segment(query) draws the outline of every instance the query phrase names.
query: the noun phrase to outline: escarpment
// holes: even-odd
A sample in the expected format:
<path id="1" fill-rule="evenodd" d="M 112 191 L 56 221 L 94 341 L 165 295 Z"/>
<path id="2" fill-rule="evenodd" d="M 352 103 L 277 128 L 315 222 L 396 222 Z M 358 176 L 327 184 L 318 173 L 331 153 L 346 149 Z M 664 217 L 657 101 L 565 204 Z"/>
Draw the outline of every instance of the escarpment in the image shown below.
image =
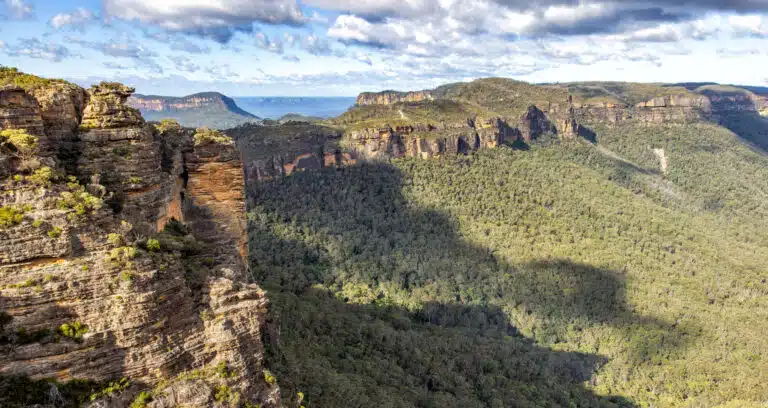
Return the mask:
<path id="1" fill-rule="evenodd" d="M 419 102 L 434 99 L 430 91 L 406 92 L 384 91 L 377 93 L 362 93 L 357 97 L 356 104 L 361 106 L 368 105 L 391 105 L 396 103 L 411 102 Z"/>
<path id="2" fill-rule="evenodd" d="M 237 406 L 247 403 L 267 407 L 280 405 L 279 389 L 274 379 L 264 374 L 261 336 L 269 300 L 256 284 L 247 283 L 244 173 L 238 150 L 230 143 L 195 142 L 193 132 L 177 126 L 156 127 L 145 123 L 138 111 L 125 105 L 133 89 L 108 82 L 85 91 L 75 86 L 29 90 L 11 86 L 0 89 L 0 125 L 3 131 L 32 135 L 38 141 L 22 148 L 2 133 L 0 137 L 0 171 L 3 175 L 0 207 L 0 376 L 28 378 L 22 383 L 42 387 L 46 392 L 27 396 L 40 406 L 61 406 L 53 387 L 66 387 L 72 380 L 85 381 L 99 406 L 127 406 L 138 397 L 151 407 L 192 406 Z M 124 379 L 120 388 L 97 393 L 108 381 Z M 3 394 L 0 404 L 11 403 Z M 55 382 L 34 382 L 52 378 Z"/>

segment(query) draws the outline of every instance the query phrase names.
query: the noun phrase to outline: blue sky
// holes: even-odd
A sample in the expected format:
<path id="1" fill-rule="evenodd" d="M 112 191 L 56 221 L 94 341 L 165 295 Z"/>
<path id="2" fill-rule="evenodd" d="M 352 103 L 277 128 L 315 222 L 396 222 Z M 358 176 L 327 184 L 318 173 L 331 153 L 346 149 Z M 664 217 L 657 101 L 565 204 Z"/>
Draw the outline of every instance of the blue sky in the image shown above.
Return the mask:
<path id="1" fill-rule="evenodd" d="M 708 81 L 768 86 L 768 0 L 603 0 L 167 0 L 0 0 L 0 63 L 42 76 L 66 78 L 86 86 L 104 79 L 128 83 L 144 94 L 183 95 L 212 89 L 234 96 L 284 95 L 289 96 L 352 96 L 362 91 L 426 89 L 445 83 L 490 76 L 503 76 L 531 82 L 555 82 L 601 80 L 649 82 Z"/>

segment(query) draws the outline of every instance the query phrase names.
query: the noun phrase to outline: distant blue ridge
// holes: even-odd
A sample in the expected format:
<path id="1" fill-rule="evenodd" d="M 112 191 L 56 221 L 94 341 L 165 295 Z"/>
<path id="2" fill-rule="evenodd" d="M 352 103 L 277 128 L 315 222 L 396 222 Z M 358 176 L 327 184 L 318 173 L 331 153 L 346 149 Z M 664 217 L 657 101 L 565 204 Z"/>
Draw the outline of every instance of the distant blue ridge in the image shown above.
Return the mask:
<path id="1" fill-rule="evenodd" d="M 262 118 L 271 119 L 278 119 L 287 114 L 296 114 L 324 118 L 334 117 L 342 114 L 355 104 L 356 97 L 233 97 L 235 101 L 240 108 L 252 114 Z"/>

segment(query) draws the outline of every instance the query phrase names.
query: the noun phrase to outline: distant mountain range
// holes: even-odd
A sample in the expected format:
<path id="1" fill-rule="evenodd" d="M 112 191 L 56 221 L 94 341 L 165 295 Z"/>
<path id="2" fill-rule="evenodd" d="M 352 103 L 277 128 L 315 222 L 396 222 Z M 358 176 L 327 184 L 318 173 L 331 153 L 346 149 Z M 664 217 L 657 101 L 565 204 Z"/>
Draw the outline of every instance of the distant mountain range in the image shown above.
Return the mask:
<path id="1" fill-rule="evenodd" d="M 149 121 L 158 121 L 164 119 L 174 119 L 184 126 L 191 127 L 207 126 L 213 128 L 227 128 L 250 122 L 258 122 L 260 118 L 240 108 L 233 99 L 216 92 L 204 92 L 182 97 L 173 97 L 153 95 L 133 95 L 128 102 L 130 106 L 140 110 L 145 119 Z"/>

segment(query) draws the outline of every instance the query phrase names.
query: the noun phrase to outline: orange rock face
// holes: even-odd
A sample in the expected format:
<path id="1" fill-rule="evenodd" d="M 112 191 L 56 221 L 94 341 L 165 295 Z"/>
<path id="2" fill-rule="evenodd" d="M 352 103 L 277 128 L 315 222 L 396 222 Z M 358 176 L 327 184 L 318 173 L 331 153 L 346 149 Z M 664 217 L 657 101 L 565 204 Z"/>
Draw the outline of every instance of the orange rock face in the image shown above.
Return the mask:
<path id="1" fill-rule="evenodd" d="M 217 248 L 217 263 L 228 266 L 242 274 L 246 269 L 247 261 L 247 243 L 244 170 L 239 152 L 235 146 L 212 143 L 204 146 L 196 147 L 194 151 L 185 155 L 188 181 L 186 187 L 185 219 L 190 227 L 202 241 Z"/>
<path id="2" fill-rule="evenodd" d="M 272 408 L 280 405 L 279 387 L 264 381 L 262 336 L 268 300 L 262 289 L 246 280 L 247 260 L 244 175 L 239 153 L 233 145 L 193 146 L 191 133 L 180 128 L 163 134 L 145 123 L 139 114 L 124 104 L 132 90 L 115 83 L 92 88 L 86 105 L 83 89 L 61 94 L 55 89 L 37 89 L 34 96 L 18 88 L 0 89 L 0 129 L 23 128 L 47 141 L 55 155 L 48 161 L 83 184 L 61 179 L 44 188 L 26 182 L 0 178 L 0 207 L 24 208 L 24 218 L 16 225 L 0 229 L 0 311 L 7 314 L 9 321 L 0 326 L 0 336 L 12 344 L 0 344 L 0 375 L 20 375 L 34 378 L 81 379 L 100 381 L 126 377 L 134 385 L 102 406 L 127 406 L 140 391 L 152 390 L 161 380 L 165 388 L 155 396 L 155 406 L 215 406 L 215 387 L 225 384 L 241 395 L 242 400 Z M 192 386 L 177 376 L 197 368 L 203 372 L 219 364 L 225 365 L 234 374 L 225 380 L 213 374 L 196 379 Z M 89 192 L 98 206 L 77 213 L 77 203 L 56 205 L 64 197 L 81 194 L 79 188 Z M 88 328 L 75 339 L 55 334 L 62 325 L 76 323 Z M 19 329 L 42 334 L 42 340 L 25 344 L 13 344 Z M 182 231 L 159 233 L 173 218 L 186 224 Z M 150 249 L 149 239 L 157 239 L 161 248 Z"/>

